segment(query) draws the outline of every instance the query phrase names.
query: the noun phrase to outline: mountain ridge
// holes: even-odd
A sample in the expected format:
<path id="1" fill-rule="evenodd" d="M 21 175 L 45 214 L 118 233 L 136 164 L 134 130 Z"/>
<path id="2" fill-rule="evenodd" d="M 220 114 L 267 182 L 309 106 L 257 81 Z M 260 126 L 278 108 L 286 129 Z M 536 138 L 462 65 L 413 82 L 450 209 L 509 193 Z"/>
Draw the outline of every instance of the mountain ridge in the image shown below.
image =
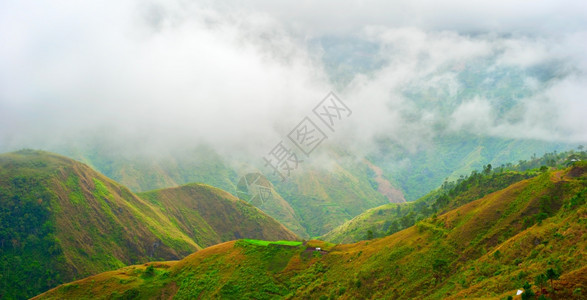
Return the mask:
<path id="1" fill-rule="evenodd" d="M 558 299 L 582 299 L 587 263 L 582 255 L 587 245 L 585 231 L 587 184 L 587 163 L 581 162 L 568 169 L 546 172 L 534 178 L 526 179 L 440 215 L 427 218 L 408 228 L 386 237 L 352 244 L 331 244 L 320 241 L 309 241 L 301 246 L 262 245 L 243 240 L 229 242 L 199 251 L 178 262 L 147 264 L 100 275 L 56 288 L 34 299 L 51 299 L 74 296 L 81 299 L 95 292 L 97 298 L 130 295 L 143 298 L 172 297 L 182 299 L 190 296 L 231 298 L 326 298 L 353 299 L 358 298 L 377 299 L 387 297 L 398 299 L 424 298 L 429 299 L 457 299 L 468 298 L 501 299 L 513 295 L 527 282 L 533 283 L 523 289 Z M 537 276 L 546 272 L 560 275 L 560 279 L 547 283 L 551 288 L 541 289 Z M 110 281 L 107 289 L 102 285 Z M 120 283 L 118 278 L 128 278 Z"/>
<path id="2" fill-rule="evenodd" d="M 190 195 L 178 198 L 177 203 L 167 202 L 168 206 L 182 209 L 186 215 L 199 215 L 190 202 L 210 200 L 210 204 L 230 209 L 234 212 L 228 219 L 226 215 L 220 219 L 228 225 L 221 228 L 210 227 L 207 222 L 214 218 L 212 211 L 198 222 L 192 223 L 191 231 L 163 207 L 136 195 L 127 188 L 99 173 L 82 163 L 53 153 L 29 150 L 0 154 L 0 266 L 3 270 L 10 268 L 3 276 L 0 294 L 9 298 L 22 298 L 31 296 L 63 282 L 132 264 L 156 260 L 178 259 L 204 247 L 235 238 L 233 228 L 238 228 L 240 237 L 252 237 L 268 239 L 297 239 L 296 235 L 256 208 L 237 199 L 228 193 L 202 185 L 192 185 Z M 192 233 L 196 230 L 203 232 L 197 236 Z M 157 193 L 174 193 L 163 190 Z"/>

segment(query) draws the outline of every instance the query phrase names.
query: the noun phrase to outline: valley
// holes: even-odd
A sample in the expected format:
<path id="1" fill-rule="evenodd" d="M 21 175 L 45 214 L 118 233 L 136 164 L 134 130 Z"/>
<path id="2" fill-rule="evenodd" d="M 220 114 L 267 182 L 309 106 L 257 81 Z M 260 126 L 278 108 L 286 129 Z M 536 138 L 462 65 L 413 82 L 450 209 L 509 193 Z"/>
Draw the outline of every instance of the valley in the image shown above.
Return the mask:
<path id="1" fill-rule="evenodd" d="M 418 299 L 587 300 L 587 41 L 587 2 L 574 0 L 442 1 L 429 0 L 245 1 L 170 0 L 76 1 L 1 0 L 0 5 L 0 300 L 49 299 L 142 299 Z"/>
<path id="2" fill-rule="evenodd" d="M 421 220 L 415 225 L 386 237 L 352 244 L 334 244 L 313 240 L 299 246 L 265 243 L 243 240 L 228 242 L 199 251 L 177 262 L 162 262 L 130 267 L 94 276 L 56 288 L 35 299 L 122 297 L 132 295 L 143 298 L 152 298 L 172 296 L 177 299 L 193 297 L 238 299 L 301 298 L 335 298 L 342 299 L 391 297 L 395 299 L 460 299 L 465 297 L 502 298 L 514 294 L 526 282 L 531 282 L 534 291 L 555 299 L 579 299 L 585 282 L 587 265 L 584 256 L 578 254 L 585 250 L 586 191 L 586 164 L 582 163 L 566 169 L 547 172 L 532 178 L 523 180 L 464 205 L 441 214 Z M 534 278 L 550 269 L 560 276 L 551 283 L 557 289 L 538 289 Z"/>

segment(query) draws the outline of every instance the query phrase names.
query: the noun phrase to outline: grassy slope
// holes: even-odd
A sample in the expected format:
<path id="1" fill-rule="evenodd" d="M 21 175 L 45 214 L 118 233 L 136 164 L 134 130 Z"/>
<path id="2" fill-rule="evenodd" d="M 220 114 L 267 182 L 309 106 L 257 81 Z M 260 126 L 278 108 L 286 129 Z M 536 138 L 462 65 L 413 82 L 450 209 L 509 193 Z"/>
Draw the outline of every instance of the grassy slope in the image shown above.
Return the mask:
<path id="1" fill-rule="evenodd" d="M 251 238 L 279 240 L 277 239 L 294 240 L 298 238 L 295 234 L 274 219 L 253 206 L 220 189 L 201 184 L 189 184 L 180 187 L 164 189 L 138 194 L 141 198 L 146 199 L 158 206 L 173 223 L 200 245 L 209 246 L 222 242 L 246 237 Z"/>
<path id="2" fill-rule="evenodd" d="M 259 173 L 249 173 L 242 176 L 237 186 L 237 196 L 245 201 L 250 203 L 276 219 L 299 236 L 303 238 L 308 238 L 309 236 L 306 230 L 300 222 L 300 218 L 291 206 L 275 189 L 269 180 L 264 176 Z M 271 187 L 271 195 L 267 201 L 262 201 L 258 191 L 253 188 L 250 192 L 248 189 L 247 182 L 255 182 L 256 185 L 267 187 Z"/>
<path id="3" fill-rule="evenodd" d="M 226 299 L 317 298 L 429 299 L 476 297 L 500 299 L 513 294 L 525 281 L 533 282 L 534 277 L 551 267 L 562 273 L 561 279 L 554 281 L 557 293 L 548 295 L 557 299 L 580 299 L 584 296 L 587 268 L 585 256 L 587 241 L 584 234 L 587 229 L 586 180 L 587 163 L 572 169 L 548 173 L 517 183 L 434 218 L 425 219 L 414 226 L 385 238 L 335 246 L 316 241 L 297 247 L 274 245 L 263 246 L 242 241 L 225 243 L 199 251 L 178 262 L 157 264 L 151 273 L 142 265 L 99 275 L 59 287 L 38 297 L 42 299 L 108 297 L 120 295 L 132 295 L 147 298 L 175 295 L 178 300 L 193 297 L 221 297 Z M 328 251 L 315 251 L 313 247 L 320 247 Z"/>
<path id="4" fill-rule="evenodd" d="M 200 248 L 199 241 L 207 246 L 239 237 L 270 239 L 282 239 L 295 238 L 293 234 L 273 219 L 255 208 L 218 189 L 200 185 L 190 185 L 179 188 L 152 192 L 156 199 L 161 194 L 161 202 L 144 200 L 120 185 L 79 162 L 47 152 L 25 150 L 0 155 L 0 268 L 2 272 L 0 279 L 0 295 L 10 298 L 25 298 L 36 294 L 60 283 L 128 265 L 154 260 L 178 259 Z M 198 212 L 194 209 L 203 209 L 207 212 Z"/>
<path id="5" fill-rule="evenodd" d="M 386 198 L 377 191 L 377 186 L 373 186 L 372 181 L 374 177 L 373 171 L 364 163 L 358 163 L 352 158 L 346 158 L 335 149 L 329 154 L 339 163 L 330 169 L 311 168 L 307 170 L 298 169 L 286 183 L 281 183 L 281 178 L 271 178 L 275 186 L 275 200 L 258 207 L 263 211 L 281 222 L 298 235 L 305 237 L 321 235 L 366 210 L 388 202 Z M 227 161 L 210 149 L 202 148 L 189 152 L 176 153 L 161 157 L 145 159 L 138 157 L 128 159 L 123 155 L 110 154 L 119 152 L 94 147 L 90 150 L 80 151 L 61 151 L 86 163 L 135 191 L 143 191 L 180 185 L 192 182 L 199 182 L 214 186 L 231 192 L 236 191 L 238 177 Z"/>
<path id="6" fill-rule="evenodd" d="M 429 217 L 434 214 L 438 214 L 451 208 L 455 208 L 484 196 L 490 193 L 504 188 L 514 183 L 536 175 L 530 172 L 518 172 L 508 171 L 501 173 L 494 173 L 490 175 L 475 174 L 481 179 L 473 180 L 465 180 L 455 188 L 447 190 L 440 188 L 415 201 L 402 204 L 390 203 L 368 210 L 334 229 L 321 237 L 325 241 L 340 243 L 350 243 L 372 238 L 367 235 L 369 231 L 376 237 L 384 236 L 394 226 L 393 233 L 399 230 L 413 225 L 417 220 Z M 443 194 L 451 195 L 445 207 L 434 207 L 434 202 Z"/>
<path id="7" fill-rule="evenodd" d="M 386 224 L 389 220 L 399 219 L 395 213 L 398 207 L 402 206 L 395 203 L 391 203 L 370 209 L 348 221 L 337 227 L 321 237 L 321 239 L 331 242 L 340 243 L 351 243 L 360 241 L 366 239 L 368 231 L 375 232 L 387 231 Z"/>
<path id="8" fill-rule="evenodd" d="M 439 188 L 415 201 L 401 204 L 387 204 L 368 210 L 324 235 L 320 238 L 328 241 L 340 243 L 348 243 L 388 235 L 413 225 L 420 220 L 453 209 L 480 198 L 487 194 L 504 188 L 518 181 L 539 175 L 549 168 L 561 168 L 568 165 L 571 159 L 587 160 L 587 153 L 583 151 L 571 151 L 556 153 L 558 152 L 547 153 L 541 157 L 534 156 L 529 160 L 520 160 L 518 164 L 507 164 L 507 166 L 484 170 L 480 172 L 474 171 L 466 177 L 462 176 L 454 182 L 446 182 Z"/>
<path id="9" fill-rule="evenodd" d="M 3 294 L 18 297 L 34 295 L 47 286 L 41 284 L 31 285 L 29 281 L 36 282 L 47 281 L 51 284 L 82 277 L 131 264 L 143 262 L 153 259 L 176 259 L 196 250 L 200 247 L 178 229 L 151 204 L 142 200 L 123 187 L 79 162 L 45 152 L 28 151 L 0 155 L 0 196 L 3 226 L 1 259 L 3 267 L 15 270 L 4 274 Z M 24 273 L 19 272 L 20 267 L 50 263 L 56 275 L 47 275 L 44 268 L 34 268 Z M 43 215 L 42 222 L 34 220 Z"/>
<path id="10" fill-rule="evenodd" d="M 328 170 L 316 168 L 302 167 L 285 182 L 276 183 L 275 187 L 278 193 L 291 204 L 310 236 L 319 236 L 329 231 L 368 209 L 390 202 L 387 198 L 378 192 L 376 187 L 372 185 L 370 179 L 371 170 L 366 163 L 357 161 L 338 155 L 333 154 L 336 163 L 333 162 Z"/>
<path id="11" fill-rule="evenodd" d="M 338 163 L 327 170 L 319 168 L 298 168 L 288 182 L 280 183 L 280 178 L 272 178 L 277 193 L 288 202 L 271 202 L 260 208 L 300 236 L 318 236 L 324 234 L 368 209 L 390 202 L 376 190 L 380 188 L 372 170 L 364 163 L 358 163 L 352 159 L 346 159 L 339 149 L 330 149 L 327 154 Z M 516 161 L 527 158 L 528 153 L 536 153 L 540 155 L 546 151 L 566 149 L 570 146 L 529 140 L 510 140 L 469 135 L 444 134 L 439 136 L 426 147 L 409 151 L 388 141 L 381 142 L 381 154 L 370 156 L 369 161 L 383 172 L 381 177 L 390 183 L 398 198 L 412 201 L 439 187 L 446 178 L 454 179 L 488 163 L 498 166 L 503 163 Z M 76 151 L 66 149 L 61 152 L 87 163 L 103 173 L 135 191 L 145 191 L 199 181 L 234 193 L 238 179 L 237 172 L 229 160 L 204 147 L 195 150 L 141 157 L 130 157 L 123 155 L 119 149 L 110 149 L 105 146 L 96 145 L 88 149 Z"/>

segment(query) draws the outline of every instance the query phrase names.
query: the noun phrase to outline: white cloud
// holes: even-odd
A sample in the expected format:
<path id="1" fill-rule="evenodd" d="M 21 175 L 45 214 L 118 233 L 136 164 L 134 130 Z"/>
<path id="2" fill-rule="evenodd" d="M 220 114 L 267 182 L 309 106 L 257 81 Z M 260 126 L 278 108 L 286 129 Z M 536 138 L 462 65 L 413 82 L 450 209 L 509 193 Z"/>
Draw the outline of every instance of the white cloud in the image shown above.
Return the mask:
<path id="1" fill-rule="evenodd" d="M 483 132 L 488 128 L 493 128 L 493 114 L 491 106 L 486 99 L 475 98 L 473 100 L 463 103 L 455 110 L 451 116 L 451 129 L 458 131 L 467 131 L 475 133 Z"/>
<path id="2" fill-rule="evenodd" d="M 446 1 L 348 1 L 314 2 L 301 1 L 202 2 L 164 1 L 138 2 L 3 1 L 0 5 L 0 99 L 0 149 L 8 150 L 20 147 L 53 148 L 82 140 L 95 141 L 93 137 L 122 149 L 155 153 L 176 148 L 189 148 L 205 142 L 220 151 L 260 156 L 295 126 L 333 86 L 329 81 L 320 55 L 330 55 L 309 44 L 332 35 L 377 45 L 370 58 L 379 64 L 370 70 L 355 74 L 350 84 L 338 92 L 355 113 L 331 140 L 362 151 L 374 149 L 372 140 L 390 139 L 407 149 L 415 149 L 430 141 L 438 130 L 461 129 L 487 135 L 579 142 L 587 141 L 584 131 L 586 50 L 584 42 L 587 31 L 584 4 L 578 1 Z M 481 76 L 504 68 L 519 73 L 523 84 L 504 95 L 492 95 L 492 87 L 480 92 L 481 96 L 469 91 L 466 76 Z M 504 74 L 496 72 L 494 77 L 486 79 L 488 86 Z M 513 100 L 521 102 L 512 108 L 502 105 Z M 538 78 L 543 73 L 553 78 Z"/>

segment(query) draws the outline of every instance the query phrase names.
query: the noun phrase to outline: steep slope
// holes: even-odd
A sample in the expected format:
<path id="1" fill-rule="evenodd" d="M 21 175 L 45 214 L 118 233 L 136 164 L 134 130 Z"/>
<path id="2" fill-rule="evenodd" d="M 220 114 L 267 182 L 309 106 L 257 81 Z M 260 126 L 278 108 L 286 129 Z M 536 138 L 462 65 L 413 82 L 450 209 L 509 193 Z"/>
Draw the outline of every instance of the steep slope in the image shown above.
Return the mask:
<path id="1" fill-rule="evenodd" d="M 535 153 L 539 155 L 548 151 L 569 149 L 572 145 L 530 140 L 519 140 L 485 137 L 455 132 L 438 134 L 424 145 L 409 147 L 383 139 L 378 141 L 378 149 L 369 155 L 366 163 L 354 155 L 331 146 L 325 153 L 336 164 L 326 167 L 316 162 L 313 166 L 305 161 L 304 167 L 296 170 L 293 178 L 284 183 L 278 178 L 270 178 L 275 187 L 275 191 L 294 209 L 295 218 L 282 218 L 290 213 L 281 205 L 259 208 L 286 225 L 291 230 L 300 235 L 318 236 L 326 233 L 368 209 L 391 202 L 414 201 L 440 186 L 446 178 L 454 180 L 489 163 L 495 166 L 528 158 L 529 154 Z M 112 149 L 94 141 L 88 141 L 90 147 L 76 149 L 70 146 L 56 151 L 73 157 L 94 167 L 101 172 L 136 191 L 143 191 L 180 185 L 192 182 L 200 182 L 232 192 L 236 190 L 239 178 L 236 174 L 245 172 L 237 167 L 243 161 L 235 161 L 217 154 L 212 149 L 202 147 L 188 151 L 180 151 L 151 155 L 130 155 L 117 148 Z M 296 228 L 296 219 L 305 229 Z M 267 175 L 271 171 L 258 166 Z"/>
<path id="2" fill-rule="evenodd" d="M 9 298 L 26 298 L 34 295 L 60 283 L 128 265 L 155 260 L 179 259 L 201 248 L 198 242 L 205 246 L 241 237 L 263 238 L 271 240 L 296 238 L 292 233 L 266 214 L 220 190 L 202 185 L 190 185 L 174 189 L 156 191 L 145 195 L 151 200 L 146 201 L 110 179 L 96 172 L 86 165 L 64 157 L 41 151 L 24 150 L 0 155 L 0 268 L 2 272 L 0 295 Z"/>
<path id="3" fill-rule="evenodd" d="M 492 173 L 491 171 L 481 173 L 474 171 L 468 178 L 462 178 L 457 182 L 445 182 L 442 187 L 415 201 L 411 202 L 398 204 L 394 203 L 387 204 L 368 210 L 334 229 L 321 237 L 326 241 L 338 243 L 350 243 L 391 234 L 411 226 L 420 220 L 470 202 L 490 193 L 504 188 L 514 183 L 537 175 L 539 172 L 496 171 Z"/>
<path id="4" fill-rule="evenodd" d="M 534 286 L 533 292 L 555 299 L 584 299 L 585 281 L 587 274 L 585 223 L 587 216 L 587 163 L 578 163 L 575 167 L 562 171 L 546 173 L 534 178 L 522 181 L 434 218 L 425 219 L 414 226 L 385 238 L 346 245 L 334 245 L 318 241 L 311 241 L 302 246 L 261 243 L 243 240 L 214 246 L 195 253 L 178 262 L 158 263 L 131 267 L 95 276 L 59 287 L 41 295 L 36 299 L 133 297 L 186 299 L 192 297 L 237 299 L 304 298 L 327 298 L 350 299 L 363 298 L 418 299 L 469 298 L 500 299 L 513 295 L 526 282 L 541 284 L 536 278 L 550 269 L 549 274 L 561 274 L 560 279 L 553 278 L 542 291 Z"/>
<path id="5" fill-rule="evenodd" d="M 142 198 L 148 200 L 162 210 L 164 215 L 170 219 L 183 232 L 202 246 L 210 246 L 221 242 L 243 238 L 267 239 L 272 240 L 294 240 L 298 238 L 295 234 L 274 219 L 252 205 L 245 202 L 222 190 L 202 184 L 189 184 L 184 186 L 153 191 L 137 194 Z"/>
<path id="6" fill-rule="evenodd" d="M 372 181 L 377 187 L 377 191 L 386 197 L 390 202 L 395 203 L 402 203 L 406 202 L 405 198 L 402 192 L 398 189 L 393 186 L 383 175 L 383 170 L 365 159 L 364 161 L 372 172 L 372 176 L 370 176 Z"/>
<path id="7" fill-rule="evenodd" d="M 198 249 L 198 245 L 176 227 L 153 205 L 139 198 L 127 189 L 81 163 L 59 156 L 44 152 L 30 151 L 20 151 L 13 153 L 0 155 L 0 202 L 2 229 L 0 238 L 2 267 L 6 271 L 3 276 L 2 294 L 10 298 L 31 296 L 57 283 L 74 279 L 130 264 L 144 262 L 154 259 L 177 259 Z"/>
<path id="8" fill-rule="evenodd" d="M 551 168 L 562 168 L 577 160 L 587 160 L 587 153 L 583 151 L 570 151 L 558 153 L 557 152 L 547 153 L 541 157 L 534 156 L 529 160 L 521 160 L 515 165 L 509 163 L 493 169 L 491 165 L 483 166 L 483 170 L 478 171 L 474 170 L 467 176 L 461 176 L 455 181 L 446 181 L 437 189 L 413 202 L 399 204 L 387 204 L 368 210 L 324 235 L 320 238 L 330 242 L 343 243 L 357 242 L 362 240 L 385 236 L 414 225 L 419 220 L 448 211 L 480 198 L 490 193 L 504 188 L 516 182 L 539 175 Z"/>
<path id="9" fill-rule="evenodd" d="M 263 203 L 251 203 L 281 222 L 298 235 L 305 237 L 321 235 L 368 209 L 391 201 L 378 191 L 379 187 L 388 194 L 393 193 L 393 200 L 402 201 L 401 192 L 391 188 L 391 184 L 380 176 L 364 161 L 358 161 L 352 156 L 338 149 L 332 149 L 329 153 L 330 158 L 337 162 L 329 168 L 307 166 L 298 169 L 288 181 L 281 183 L 281 178 L 268 176 L 274 186 L 274 200 Z M 91 149 L 75 151 L 65 149 L 61 151 L 93 166 L 108 176 L 128 186 L 134 191 L 144 191 L 175 186 L 193 182 L 200 182 L 232 192 L 238 190 L 237 170 L 230 167 L 237 164 L 216 154 L 213 150 L 203 147 L 197 149 L 150 158 L 134 157 L 129 158 L 114 151 L 108 151 L 97 146 Z M 375 181 L 379 178 L 383 179 L 380 184 Z M 262 169 L 264 173 L 269 169 Z"/>
<path id="10" fill-rule="evenodd" d="M 256 172 L 243 175 L 238 182 L 236 195 L 242 200 L 252 204 L 276 219 L 299 236 L 303 238 L 308 238 L 309 236 L 306 230 L 300 222 L 300 218 L 291 206 L 275 189 L 272 183 L 264 176 L 261 173 Z"/>
<path id="11" fill-rule="evenodd" d="M 305 227 L 310 236 L 318 236 L 326 233 L 368 209 L 384 204 L 389 203 L 389 199 L 377 191 L 377 186 L 372 184 L 373 172 L 365 162 L 357 161 L 353 158 L 332 152 L 331 161 L 327 169 L 309 166 L 301 166 L 287 181 L 274 180 L 276 191 L 289 202 L 301 220 L 301 224 Z"/>

